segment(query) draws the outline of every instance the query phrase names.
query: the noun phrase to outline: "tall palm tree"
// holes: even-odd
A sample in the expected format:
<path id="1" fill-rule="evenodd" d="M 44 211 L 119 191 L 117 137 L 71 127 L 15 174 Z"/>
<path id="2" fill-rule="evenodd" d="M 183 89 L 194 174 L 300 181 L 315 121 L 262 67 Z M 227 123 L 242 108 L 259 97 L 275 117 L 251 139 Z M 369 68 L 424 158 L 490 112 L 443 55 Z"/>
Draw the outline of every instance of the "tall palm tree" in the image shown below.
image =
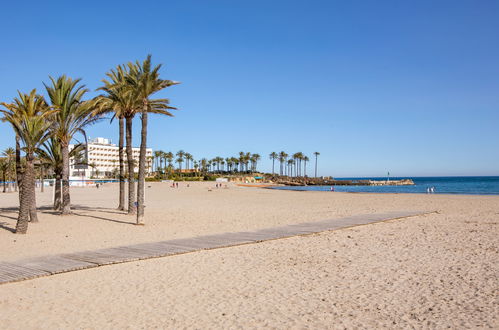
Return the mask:
<path id="1" fill-rule="evenodd" d="M 138 102 L 142 102 L 142 106 L 138 111 L 141 115 L 142 128 L 141 131 L 141 141 L 139 157 L 139 163 L 137 195 L 137 224 L 143 224 L 144 210 L 145 167 L 146 161 L 147 135 L 148 113 L 154 113 L 169 116 L 174 116 L 167 110 L 176 109 L 176 108 L 169 106 L 169 100 L 165 98 L 159 99 L 151 99 L 151 96 L 157 92 L 178 83 L 170 80 L 165 80 L 160 78 L 159 71 L 162 64 L 152 67 L 151 62 L 151 55 L 148 55 L 143 62 L 128 63 L 129 73 L 127 81 L 130 87 L 134 92 L 137 97 Z"/>
<path id="2" fill-rule="evenodd" d="M 173 168 L 173 160 L 174 156 L 172 152 L 168 152 L 164 154 L 165 158 L 168 162 L 169 168 L 171 173 L 171 169 Z"/>
<path id="3" fill-rule="evenodd" d="M 114 113 L 113 118 L 117 117 L 119 124 L 119 174 L 120 178 L 119 189 L 119 210 L 125 210 L 125 176 L 124 153 L 125 138 L 126 140 L 126 148 L 128 181 L 128 214 L 135 214 L 135 203 L 134 164 L 132 140 L 132 127 L 133 119 L 136 113 L 136 109 L 141 105 L 137 103 L 137 98 L 127 86 L 127 67 L 120 65 L 106 73 L 107 79 L 102 80 L 104 86 L 97 89 L 104 91 L 105 95 L 99 95 L 95 100 L 96 109 L 94 111 L 94 115 L 109 113 Z"/>
<path id="4" fill-rule="evenodd" d="M 251 155 L 252 164 L 253 168 L 252 167 L 253 172 L 256 172 L 257 166 L 258 161 L 262 158 L 261 157 L 259 154 L 256 153 Z"/>
<path id="5" fill-rule="evenodd" d="M 206 158 L 202 158 L 200 161 L 201 166 L 201 170 L 202 172 L 206 172 L 207 170 L 207 166 L 208 162 Z"/>
<path id="6" fill-rule="evenodd" d="M 71 213 L 70 204 L 69 176 L 69 145 L 75 134 L 79 132 L 83 132 L 84 127 L 98 121 L 101 117 L 93 115 L 94 103 L 82 99 L 89 90 L 85 88 L 85 85 L 80 85 L 81 79 L 72 79 L 63 75 L 56 79 L 49 77 L 51 81 L 51 85 L 44 84 L 53 108 L 58 110 L 55 115 L 55 121 L 53 127 L 53 133 L 55 137 L 59 139 L 62 155 L 63 162 L 62 183 L 62 193 L 63 197 L 61 214 L 66 215 Z"/>
<path id="7" fill-rule="evenodd" d="M 315 157 L 315 177 L 317 177 L 317 159 L 320 154 L 319 152 L 315 152 L 313 153 Z"/>
<path id="8" fill-rule="evenodd" d="M 0 110 L 4 115 L 3 119 L 11 124 L 23 147 L 26 157 L 26 163 L 23 175 L 19 212 L 16 228 L 16 233 L 23 234 L 27 232 L 29 218 L 33 222 L 37 222 L 36 206 L 35 183 L 34 158 L 34 154 L 39 145 L 49 138 L 50 128 L 52 121 L 49 117 L 54 115 L 55 111 L 50 110 L 44 98 L 36 93 L 35 88 L 28 94 L 18 93 L 18 97 L 15 98 L 11 104 L 3 104 L 8 110 Z"/>
<path id="9" fill-rule="evenodd" d="M 153 153 L 156 167 L 156 171 L 159 172 L 159 162 L 162 156 L 163 152 L 161 151 L 154 151 L 154 153 Z"/>
<path id="10" fill-rule="evenodd" d="M 283 175 L 284 169 L 284 162 L 287 160 L 288 154 L 283 151 L 282 150 L 279 154 L 279 158 L 278 159 L 280 163 L 280 175 Z"/>
<path id="11" fill-rule="evenodd" d="M 306 165 L 309 160 L 308 156 L 306 156 L 304 155 L 302 159 L 304 162 L 304 177 L 306 177 Z"/>
<path id="12" fill-rule="evenodd" d="M 271 152 L 269 156 L 269 157 L 272 161 L 272 173 L 274 176 L 274 164 L 276 159 L 278 159 L 278 154 L 275 152 Z"/>
<path id="13" fill-rule="evenodd" d="M 178 157 L 176 162 L 179 164 L 179 169 L 180 173 L 182 169 L 182 164 L 184 160 L 185 152 L 182 150 L 181 150 L 177 152 L 175 156 L 177 156 Z M 179 159 L 180 161 L 180 162 L 178 161 Z"/>
<path id="14" fill-rule="evenodd" d="M 292 176 L 293 175 L 292 168 L 293 170 L 293 165 L 295 165 L 295 159 L 290 159 L 286 161 L 287 165 L 287 172 L 289 176 Z"/>

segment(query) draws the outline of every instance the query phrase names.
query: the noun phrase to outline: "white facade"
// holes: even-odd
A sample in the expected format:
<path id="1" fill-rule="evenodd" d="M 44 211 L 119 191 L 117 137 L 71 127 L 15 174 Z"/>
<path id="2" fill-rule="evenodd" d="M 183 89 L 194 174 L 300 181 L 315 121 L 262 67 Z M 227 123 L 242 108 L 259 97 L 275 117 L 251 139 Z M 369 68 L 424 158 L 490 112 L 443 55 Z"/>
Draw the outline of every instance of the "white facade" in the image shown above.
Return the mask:
<path id="1" fill-rule="evenodd" d="M 70 180 L 105 178 L 114 178 L 119 168 L 119 147 L 111 143 L 111 140 L 99 137 L 88 141 L 88 145 L 83 153 L 88 153 L 88 158 L 87 165 L 75 165 L 75 160 L 72 156 L 70 160 Z M 152 170 L 152 162 L 153 152 L 151 148 L 146 148 L 146 157 L 147 161 L 146 166 L 146 173 L 150 174 Z M 133 148 L 133 155 L 135 162 L 134 172 L 137 173 L 138 171 L 139 156 L 140 148 Z M 124 156 L 125 170 L 127 174 L 127 163 L 126 148 L 124 148 Z M 70 151 L 75 145 L 70 145 Z"/>

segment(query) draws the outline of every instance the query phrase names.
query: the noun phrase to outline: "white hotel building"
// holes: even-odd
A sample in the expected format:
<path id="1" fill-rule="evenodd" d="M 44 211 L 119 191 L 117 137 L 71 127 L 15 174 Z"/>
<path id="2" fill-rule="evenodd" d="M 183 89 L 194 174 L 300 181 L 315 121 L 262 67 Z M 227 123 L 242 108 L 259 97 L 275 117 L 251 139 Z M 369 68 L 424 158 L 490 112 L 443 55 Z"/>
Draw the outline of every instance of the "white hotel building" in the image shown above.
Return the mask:
<path id="1" fill-rule="evenodd" d="M 85 159 L 85 154 L 87 155 L 88 159 L 85 165 L 76 165 L 73 156 L 70 160 L 70 180 L 75 180 L 105 178 L 114 178 L 119 168 L 119 157 L 118 146 L 111 143 L 111 140 L 101 137 L 89 140 L 85 150 L 82 153 Z M 151 148 L 146 148 L 146 157 L 147 161 L 146 166 L 146 173 L 149 174 L 152 172 L 152 158 L 153 154 Z M 134 172 L 138 174 L 139 153 L 141 148 L 133 148 L 133 155 L 136 167 L 134 168 Z M 125 170 L 127 174 L 127 164 L 126 147 L 123 151 L 124 155 Z M 70 151 L 75 145 L 69 145 Z"/>

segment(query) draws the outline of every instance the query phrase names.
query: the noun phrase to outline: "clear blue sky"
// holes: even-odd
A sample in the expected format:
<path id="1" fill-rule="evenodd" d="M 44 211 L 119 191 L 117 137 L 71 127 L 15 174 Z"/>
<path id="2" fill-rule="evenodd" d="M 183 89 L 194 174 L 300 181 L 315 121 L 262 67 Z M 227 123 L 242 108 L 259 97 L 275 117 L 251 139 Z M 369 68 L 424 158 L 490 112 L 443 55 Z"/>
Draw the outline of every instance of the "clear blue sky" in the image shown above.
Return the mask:
<path id="1" fill-rule="evenodd" d="M 150 120 L 149 135 L 150 147 L 167 151 L 186 150 L 196 158 L 233 155 L 241 151 L 260 153 L 263 157 L 261 168 L 271 170 L 268 155 L 271 151 L 303 152 L 311 158 L 314 151 L 320 151 L 319 170 L 320 175 L 347 176 L 384 176 L 388 170 L 394 176 L 454 175 L 499 175 L 499 1 L 398 1 L 226 1 L 8 1 L 2 4 L 0 70 L 0 101 L 10 101 L 18 90 L 42 89 L 49 75 L 65 74 L 81 78 L 93 92 L 99 86 L 105 72 L 119 64 L 153 54 L 153 61 L 164 64 L 162 77 L 183 82 L 157 95 L 171 98 L 172 105 L 180 108 L 174 118 L 155 117 Z M 108 137 L 117 142 L 117 125 L 105 121 L 87 129 L 88 135 Z M 0 150 L 13 145 L 13 135 L 9 126 L 0 123 Z M 139 124 L 137 120 L 134 144 L 139 145 Z"/>

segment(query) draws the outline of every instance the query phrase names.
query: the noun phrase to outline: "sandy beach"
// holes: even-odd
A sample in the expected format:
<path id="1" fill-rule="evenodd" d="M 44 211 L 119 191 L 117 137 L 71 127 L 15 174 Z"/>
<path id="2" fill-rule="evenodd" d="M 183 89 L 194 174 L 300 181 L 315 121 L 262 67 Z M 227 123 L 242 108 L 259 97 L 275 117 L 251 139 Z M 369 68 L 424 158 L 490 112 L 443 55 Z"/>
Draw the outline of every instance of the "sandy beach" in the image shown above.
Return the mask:
<path id="1" fill-rule="evenodd" d="M 350 215 L 407 210 L 435 212 L 427 215 L 311 235 L 95 268 L 15 283 L 0 285 L 0 329 L 63 328 L 90 329 L 125 328 L 384 328 L 499 328 L 499 239 L 499 196 L 380 194 L 280 191 L 231 185 L 226 189 L 214 189 L 214 183 L 181 183 L 177 190 L 164 183 L 151 183 L 146 190 L 146 226 L 133 226 L 135 218 L 117 211 L 117 185 L 109 184 L 99 188 L 75 188 L 71 190 L 74 215 L 62 217 L 50 211 L 52 190 L 38 194 L 40 224 L 30 224 L 27 235 L 14 235 L 10 230 L 15 227 L 17 194 L 0 194 L 0 261 L 13 261 L 25 258 L 193 236 L 273 227 L 288 224 L 338 218 Z"/>

